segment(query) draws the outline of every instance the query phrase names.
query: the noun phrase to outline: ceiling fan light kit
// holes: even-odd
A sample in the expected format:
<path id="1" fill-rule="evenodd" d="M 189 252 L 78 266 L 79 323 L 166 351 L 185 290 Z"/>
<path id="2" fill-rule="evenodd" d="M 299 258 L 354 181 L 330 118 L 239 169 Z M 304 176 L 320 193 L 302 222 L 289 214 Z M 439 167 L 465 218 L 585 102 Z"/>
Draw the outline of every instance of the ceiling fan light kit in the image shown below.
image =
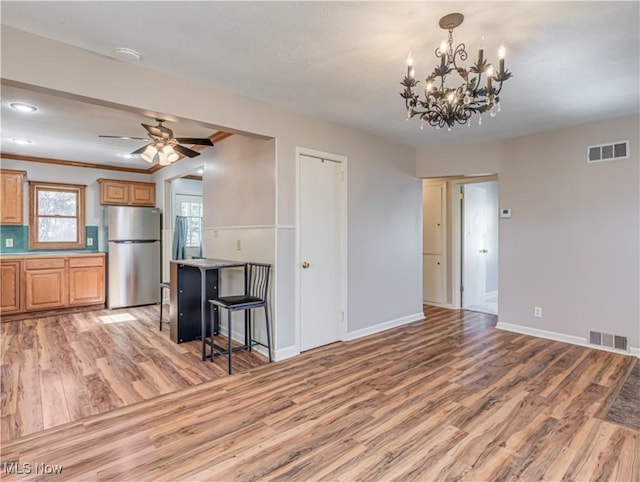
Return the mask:
<path id="1" fill-rule="evenodd" d="M 148 139 L 136 137 L 126 136 L 101 135 L 98 137 L 109 138 L 144 140 L 151 140 L 151 142 L 131 153 L 133 155 L 139 155 L 147 162 L 152 163 L 157 160 L 159 165 L 164 166 L 168 165 L 180 159 L 180 155 L 192 158 L 200 155 L 200 152 L 181 145 L 183 143 L 192 145 L 213 146 L 213 142 L 208 138 L 175 138 L 171 129 L 162 125 L 165 121 L 161 119 L 155 119 L 159 123 L 154 126 L 142 123 L 141 125 L 147 130 L 148 135 Z"/>
<path id="2" fill-rule="evenodd" d="M 421 130 L 426 123 L 439 129 L 447 125 L 449 132 L 456 123 L 471 125 L 471 116 L 478 113 L 478 125 L 482 124 L 482 114 L 488 111 L 493 118 L 501 109 L 499 96 L 504 82 L 513 76 L 505 67 L 506 48 L 502 45 L 498 50 L 499 68 L 495 69 L 484 57 L 484 47 L 479 47 L 477 61 L 468 68 L 460 67 L 458 63 L 466 60 L 468 56 L 464 42 L 454 48 L 452 35 L 455 28 L 462 24 L 464 17 L 461 13 L 451 13 L 441 18 L 438 25 L 448 32 L 448 37 L 435 51 L 435 56 L 440 59 L 440 64 L 436 66 L 431 74 L 425 78 L 425 85 L 423 97 L 413 89 L 420 83 L 415 78 L 414 60 L 411 54 L 407 57 L 407 73 L 402 82 L 405 90 L 399 94 L 405 101 L 407 119 L 417 116 L 421 121 Z M 449 76 L 454 72 L 462 79 L 462 83 L 455 85 L 454 80 Z"/>
<path id="3" fill-rule="evenodd" d="M 153 162 L 156 155 L 157 155 L 158 151 L 154 145 L 149 144 L 140 155 L 146 162 L 151 163 Z"/>

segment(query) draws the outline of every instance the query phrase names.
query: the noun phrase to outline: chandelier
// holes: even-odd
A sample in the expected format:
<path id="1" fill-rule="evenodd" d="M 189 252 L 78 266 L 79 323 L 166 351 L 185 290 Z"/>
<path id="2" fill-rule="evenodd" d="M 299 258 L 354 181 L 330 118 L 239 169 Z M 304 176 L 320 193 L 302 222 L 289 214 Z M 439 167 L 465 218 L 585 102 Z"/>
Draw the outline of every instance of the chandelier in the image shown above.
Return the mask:
<path id="1" fill-rule="evenodd" d="M 472 114 L 479 114 L 478 125 L 482 124 L 482 114 L 488 111 L 493 118 L 501 109 L 499 96 L 503 83 L 513 75 L 504 68 L 505 49 L 502 44 L 498 50 L 499 68 L 497 72 L 492 65 L 485 60 L 483 47 L 479 47 L 477 62 L 466 69 L 457 64 L 467 59 L 466 47 L 463 43 L 453 46 L 453 29 L 462 24 L 464 17 L 461 13 L 451 13 L 441 18 L 438 25 L 448 32 L 448 38 L 435 51 L 435 55 L 441 62 L 425 80 L 424 97 L 414 91 L 419 82 L 415 78 L 412 53 L 407 57 L 407 74 L 401 84 L 405 89 L 400 95 L 404 98 L 407 111 L 407 119 L 417 116 L 421 119 L 421 129 L 427 123 L 438 128 L 447 126 L 449 131 L 457 123 L 470 125 Z M 454 85 L 453 73 L 457 74 L 463 82 L 458 85 Z"/>

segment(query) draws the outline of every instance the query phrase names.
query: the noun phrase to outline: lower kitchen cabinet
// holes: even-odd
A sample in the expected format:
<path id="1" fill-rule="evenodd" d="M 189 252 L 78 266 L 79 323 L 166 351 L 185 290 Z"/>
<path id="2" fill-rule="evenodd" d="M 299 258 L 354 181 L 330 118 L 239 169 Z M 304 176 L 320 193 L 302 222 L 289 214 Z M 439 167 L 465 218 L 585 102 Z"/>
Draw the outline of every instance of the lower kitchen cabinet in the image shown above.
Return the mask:
<path id="1" fill-rule="evenodd" d="M 53 269 L 25 270 L 26 296 L 26 301 L 25 305 L 26 311 L 31 311 L 61 308 L 66 306 L 68 302 L 66 272 L 66 268 L 57 268 Z"/>
<path id="2" fill-rule="evenodd" d="M 7 315 L 25 312 L 48 310 L 103 304 L 105 300 L 105 258 L 104 254 L 78 255 L 65 255 L 42 256 L 38 255 L 0 259 L 2 270 L 2 287 L 0 313 Z"/>
<path id="3" fill-rule="evenodd" d="M 21 281 L 22 262 L 19 260 L 0 260 L 0 314 L 7 314 L 18 313 L 22 312 Z"/>
<path id="4" fill-rule="evenodd" d="M 90 305 L 104 303 L 105 299 L 105 278 L 104 257 L 88 257 L 84 258 L 69 258 L 69 306 L 75 306 Z"/>

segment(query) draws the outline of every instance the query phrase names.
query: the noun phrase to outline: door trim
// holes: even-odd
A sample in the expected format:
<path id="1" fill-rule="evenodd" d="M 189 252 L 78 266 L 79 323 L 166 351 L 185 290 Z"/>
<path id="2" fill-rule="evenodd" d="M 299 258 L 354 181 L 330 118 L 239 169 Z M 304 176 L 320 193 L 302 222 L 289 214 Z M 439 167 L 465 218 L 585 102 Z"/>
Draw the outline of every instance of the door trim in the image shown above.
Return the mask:
<path id="1" fill-rule="evenodd" d="M 296 222 L 295 239 L 295 315 L 296 319 L 295 325 L 295 343 L 299 354 L 301 350 L 301 274 L 300 270 L 301 258 L 301 235 L 300 231 L 301 221 L 301 212 L 300 208 L 301 198 L 301 181 L 300 168 L 302 155 L 340 163 L 342 176 L 340 205 L 342 216 L 340 227 L 340 249 L 343 254 L 342 259 L 340 277 L 342 281 L 340 301 L 343 317 L 340 329 L 340 339 L 345 342 L 348 338 L 348 278 L 347 223 L 348 213 L 347 209 L 348 181 L 348 159 L 344 156 L 303 147 L 296 146 L 296 196 L 295 200 L 296 206 L 295 218 Z"/>

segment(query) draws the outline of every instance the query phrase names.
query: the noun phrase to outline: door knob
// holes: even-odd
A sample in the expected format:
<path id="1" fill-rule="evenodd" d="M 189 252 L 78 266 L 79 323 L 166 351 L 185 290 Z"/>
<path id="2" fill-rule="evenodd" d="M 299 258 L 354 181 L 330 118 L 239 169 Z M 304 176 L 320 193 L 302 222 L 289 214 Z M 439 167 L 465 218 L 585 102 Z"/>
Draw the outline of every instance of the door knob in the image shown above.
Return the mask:
<path id="1" fill-rule="evenodd" d="M 306 261 L 305 260 L 302 264 L 302 268 L 305 269 L 309 268 L 310 266 L 310 264 Z"/>
<path id="2" fill-rule="evenodd" d="M 484 254 L 488 252 L 488 250 L 484 249 L 480 250 L 479 249 L 479 253 L 480 253 Z"/>

